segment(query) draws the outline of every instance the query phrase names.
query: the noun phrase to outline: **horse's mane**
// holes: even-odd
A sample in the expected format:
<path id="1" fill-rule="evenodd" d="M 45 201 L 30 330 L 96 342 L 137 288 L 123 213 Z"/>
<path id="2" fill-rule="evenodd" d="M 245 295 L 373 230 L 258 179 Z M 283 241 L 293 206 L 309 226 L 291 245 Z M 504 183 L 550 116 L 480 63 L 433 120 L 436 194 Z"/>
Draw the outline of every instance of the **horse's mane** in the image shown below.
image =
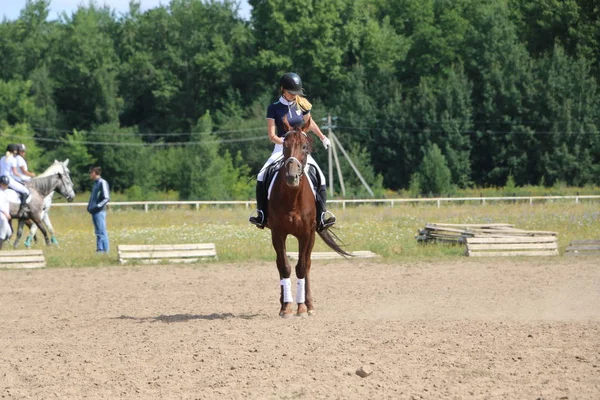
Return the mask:
<path id="1" fill-rule="evenodd" d="M 34 188 L 37 191 L 41 193 L 49 193 L 52 182 L 55 178 L 57 174 L 53 174 L 46 176 L 39 176 L 31 180 L 26 182 L 26 186 Z"/>
<path id="2" fill-rule="evenodd" d="M 64 169 L 64 165 L 61 161 L 56 160 L 42 173 L 37 175 L 34 179 L 50 176 L 59 173 L 63 173 Z"/>
<path id="3" fill-rule="evenodd" d="M 313 141 L 311 137 L 307 133 L 310 126 L 311 118 L 310 113 L 303 118 L 303 122 L 292 127 L 289 123 L 287 119 L 287 114 L 283 119 L 283 125 L 287 132 L 283 140 L 289 140 L 293 143 L 298 140 L 303 137 L 299 135 L 289 135 L 293 133 L 299 132 L 303 133 L 307 140 L 308 148 L 308 152 L 311 153 L 313 148 Z"/>

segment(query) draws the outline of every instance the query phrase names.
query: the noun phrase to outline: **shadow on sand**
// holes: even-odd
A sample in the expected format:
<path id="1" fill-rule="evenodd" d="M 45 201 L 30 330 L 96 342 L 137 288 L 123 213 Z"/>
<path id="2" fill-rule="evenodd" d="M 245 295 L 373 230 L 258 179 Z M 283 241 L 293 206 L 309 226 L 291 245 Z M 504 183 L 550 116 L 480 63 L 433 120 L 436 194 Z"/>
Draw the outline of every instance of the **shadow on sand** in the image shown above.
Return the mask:
<path id="1" fill-rule="evenodd" d="M 215 320 L 238 319 L 253 319 L 259 317 L 259 314 L 241 314 L 237 315 L 230 313 L 215 313 L 204 315 L 194 314 L 185 314 L 161 315 L 154 317 L 137 317 L 122 315 L 118 317 L 112 318 L 113 319 L 132 320 L 140 323 L 145 322 L 159 322 L 168 323 L 187 322 L 193 320 Z"/>

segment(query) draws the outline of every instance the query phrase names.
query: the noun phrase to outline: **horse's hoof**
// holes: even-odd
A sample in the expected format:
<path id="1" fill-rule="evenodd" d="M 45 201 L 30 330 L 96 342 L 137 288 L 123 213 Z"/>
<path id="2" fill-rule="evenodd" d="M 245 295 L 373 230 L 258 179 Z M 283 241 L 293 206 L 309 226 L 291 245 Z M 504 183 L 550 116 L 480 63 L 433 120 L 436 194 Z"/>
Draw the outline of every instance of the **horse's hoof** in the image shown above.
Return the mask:
<path id="1" fill-rule="evenodd" d="M 285 319 L 290 318 L 294 315 L 293 314 L 292 312 L 287 312 L 281 311 L 279 314 L 280 317 Z"/>
<path id="2" fill-rule="evenodd" d="M 306 312 L 300 312 L 296 313 L 296 316 L 302 318 L 306 318 L 308 317 L 308 313 Z"/>

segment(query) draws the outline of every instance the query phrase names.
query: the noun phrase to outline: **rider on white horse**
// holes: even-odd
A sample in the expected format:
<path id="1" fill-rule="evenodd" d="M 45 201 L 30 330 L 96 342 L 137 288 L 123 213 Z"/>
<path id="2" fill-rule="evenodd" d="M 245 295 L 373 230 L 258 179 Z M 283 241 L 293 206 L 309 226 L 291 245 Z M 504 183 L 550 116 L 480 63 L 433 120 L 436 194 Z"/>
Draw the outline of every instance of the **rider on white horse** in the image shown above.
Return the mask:
<path id="1" fill-rule="evenodd" d="M 16 155 L 18 151 L 18 145 L 14 144 L 9 144 L 5 155 L 0 160 L 0 176 L 7 176 L 9 180 L 9 184 L 8 187 L 19 193 L 21 198 L 21 206 L 19 210 L 19 216 L 22 215 L 22 211 L 30 196 L 29 190 L 22 184 L 18 181 L 21 175 L 18 173 Z"/>

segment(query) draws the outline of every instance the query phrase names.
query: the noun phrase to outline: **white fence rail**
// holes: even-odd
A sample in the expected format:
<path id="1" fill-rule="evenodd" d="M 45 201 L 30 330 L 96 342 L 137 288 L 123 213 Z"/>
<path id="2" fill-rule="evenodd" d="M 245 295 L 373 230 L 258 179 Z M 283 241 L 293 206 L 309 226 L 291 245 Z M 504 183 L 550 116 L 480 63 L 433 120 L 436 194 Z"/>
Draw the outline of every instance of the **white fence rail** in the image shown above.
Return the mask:
<path id="1" fill-rule="evenodd" d="M 440 207 L 443 203 L 460 202 L 471 202 L 485 204 L 488 202 L 528 202 L 532 204 L 536 201 L 551 201 L 562 200 L 573 201 L 578 204 L 583 200 L 600 200 L 600 195 L 583 195 L 579 196 L 527 196 L 505 197 L 471 197 L 449 198 L 408 198 L 386 199 L 330 199 L 327 204 L 340 204 L 344 210 L 347 205 L 366 204 L 375 204 L 388 205 L 393 208 L 395 204 L 409 203 L 433 203 Z M 130 202 L 109 202 L 110 207 L 143 207 L 144 211 L 149 212 L 149 206 L 179 206 L 186 205 L 195 206 L 196 210 L 203 206 L 216 206 L 220 205 L 239 206 L 244 206 L 248 209 L 255 206 L 255 201 L 132 201 Z M 53 207 L 86 207 L 88 203 L 78 202 L 73 203 L 54 203 Z"/>

